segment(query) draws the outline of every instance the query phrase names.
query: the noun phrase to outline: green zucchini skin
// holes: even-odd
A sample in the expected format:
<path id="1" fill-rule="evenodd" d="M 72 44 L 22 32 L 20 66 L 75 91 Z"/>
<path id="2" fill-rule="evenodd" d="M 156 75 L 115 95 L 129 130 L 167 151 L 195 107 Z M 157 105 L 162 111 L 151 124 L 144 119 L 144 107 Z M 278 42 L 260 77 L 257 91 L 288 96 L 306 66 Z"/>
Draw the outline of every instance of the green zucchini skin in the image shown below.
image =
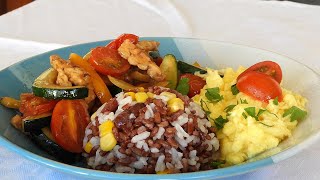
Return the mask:
<path id="1" fill-rule="evenodd" d="M 79 154 L 69 152 L 60 147 L 60 146 L 47 137 L 41 130 L 40 130 L 30 133 L 31 140 L 38 146 L 45 151 L 50 155 L 57 159 L 59 161 L 65 163 L 71 164 L 77 162 L 81 157 L 81 155 Z"/>
<path id="2" fill-rule="evenodd" d="M 200 74 L 204 74 L 208 72 L 205 70 L 194 66 L 182 61 L 178 61 L 178 68 L 181 74 L 189 73 L 194 74 L 195 72 L 199 72 Z"/>
<path id="3" fill-rule="evenodd" d="M 170 54 L 166 54 L 168 55 L 165 55 L 162 62 L 160 66 L 160 68 L 163 74 L 165 75 L 166 79 L 169 83 L 169 84 L 167 87 L 171 89 L 175 89 L 177 85 L 178 79 L 178 72 L 177 61 L 174 55 Z"/>
<path id="4" fill-rule="evenodd" d="M 48 99 L 80 99 L 84 98 L 88 96 L 88 88 L 84 86 L 80 86 L 64 87 L 55 84 L 58 74 L 58 73 L 55 69 L 51 68 L 50 68 L 45 71 L 38 77 L 35 80 L 32 87 L 32 92 L 33 90 L 34 95 Z"/>
<path id="5" fill-rule="evenodd" d="M 24 132 L 32 132 L 37 130 L 41 130 L 41 128 L 45 127 L 50 125 L 51 121 L 51 113 L 48 113 L 44 114 L 36 116 L 30 116 L 23 119 L 22 120 L 22 128 Z"/>
<path id="6" fill-rule="evenodd" d="M 35 96 L 43 97 L 47 99 L 82 99 L 87 97 L 88 95 L 88 88 L 84 87 L 72 88 L 58 89 L 53 88 L 41 87 L 34 86 L 33 85 L 32 90 Z"/>

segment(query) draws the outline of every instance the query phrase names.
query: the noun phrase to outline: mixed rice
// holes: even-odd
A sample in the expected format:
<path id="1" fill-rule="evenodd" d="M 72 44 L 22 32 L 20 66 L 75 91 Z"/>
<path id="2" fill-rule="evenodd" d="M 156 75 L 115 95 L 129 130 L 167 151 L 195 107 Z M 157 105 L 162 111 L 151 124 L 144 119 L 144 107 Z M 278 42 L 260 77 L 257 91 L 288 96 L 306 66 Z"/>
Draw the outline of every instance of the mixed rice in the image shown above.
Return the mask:
<path id="1" fill-rule="evenodd" d="M 144 102 L 139 102 L 129 93 L 122 92 L 118 94 L 106 104 L 102 105 L 92 117 L 91 123 L 87 126 L 83 143 L 83 148 L 89 143 L 93 147 L 82 155 L 86 156 L 88 167 L 99 170 L 123 173 L 160 173 L 164 172 L 171 173 L 189 172 L 212 169 L 209 163 L 215 160 L 214 156 L 217 152 L 219 148 L 219 144 L 218 140 L 215 136 L 215 130 L 207 119 L 205 114 L 199 105 L 195 103 L 188 97 L 182 95 L 176 91 L 167 88 L 157 87 L 151 87 L 144 91 L 148 96 Z M 99 129 L 100 125 L 108 120 L 113 122 L 112 134 L 116 140 L 116 145 L 109 151 L 103 151 L 100 146 L 101 141 Z M 168 102 L 173 97 L 180 99 L 184 107 L 172 112 L 169 107 Z"/>

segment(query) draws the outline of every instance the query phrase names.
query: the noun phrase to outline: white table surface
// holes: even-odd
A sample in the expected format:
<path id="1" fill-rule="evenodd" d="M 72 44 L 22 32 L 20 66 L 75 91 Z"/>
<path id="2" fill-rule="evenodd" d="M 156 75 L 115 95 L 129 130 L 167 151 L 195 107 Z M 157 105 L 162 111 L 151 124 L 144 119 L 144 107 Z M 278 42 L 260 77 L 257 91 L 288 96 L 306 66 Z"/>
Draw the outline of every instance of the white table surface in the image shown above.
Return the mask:
<path id="1" fill-rule="evenodd" d="M 99 40 L 114 38 L 125 32 L 132 33 L 142 36 L 163 36 L 192 37 L 237 43 L 273 51 L 290 57 L 306 64 L 320 73 L 320 6 L 314 6 L 282 1 L 236 0 L 204 0 L 200 1 L 194 0 L 184 1 L 156 0 L 152 1 L 140 0 L 123 1 L 109 0 L 38 0 L 28 5 L 4 15 L 0 16 L 0 70 L 23 59 L 46 51 L 64 46 Z M 320 179 L 320 142 L 318 142 L 291 158 L 274 165 L 257 170 L 257 171 L 234 177 L 229 179 Z M 37 164 L 19 155 L 9 151 L 6 147 L 0 147 L 0 179 L 80 179 Z"/>

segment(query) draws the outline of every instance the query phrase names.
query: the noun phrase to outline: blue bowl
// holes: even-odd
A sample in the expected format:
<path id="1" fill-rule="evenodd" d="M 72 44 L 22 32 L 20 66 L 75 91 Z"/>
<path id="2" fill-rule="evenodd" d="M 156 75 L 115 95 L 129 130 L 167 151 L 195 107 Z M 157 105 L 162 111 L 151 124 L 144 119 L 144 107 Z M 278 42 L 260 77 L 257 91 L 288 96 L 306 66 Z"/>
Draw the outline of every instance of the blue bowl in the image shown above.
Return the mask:
<path id="1" fill-rule="evenodd" d="M 292 156 L 316 141 L 320 136 L 319 130 L 320 124 L 318 120 L 320 113 L 316 108 L 320 106 L 320 82 L 319 75 L 309 68 L 287 57 L 268 51 L 245 46 L 221 42 L 195 39 L 160 37 L 141 38 L 143 39 L 160 41 L 160 54 L 163 55 L 170 53 L 175 55 L 177 59 L 191 62 L 197 61 L 201 64 L 215 69 L 220 68 L 229 67 L 236 68 L 240 65 L 247 66 L 251 65 L 262 60 L 271 59 L 277 61 L 283 68 L 283 86 L 301 94 L 309 100 L 307 107 L 309 113 L 307 119 L 300 123 L 293 133 L 293 136 L 282 142 L 278 147 L 262 153 L 244 163 L 234 166 L 213 170 L 188 173 L 162 175 L 128 174 L 105 172 L 84 168 L 84 164 L 79 163 L 75 164 L 65 164 L 58 161 L 35 145 L 30 139 L 10 125 L 10 120 L 17 112 L 0 106 L 0 144 L 19 154 L 40 164 L 71 174 L 87 178 L 130 179 L 211 179 L 232 176 L 246 173 L 271 164 L 276 163 Z M 49 61 L 49 56 L 56 53 L 67 60 L 71 51 L 83 56 L 93 47 L 106 45 L 109 41 L 95 42 L 71 46 L 47 52 L 27 59 L 8 67 L 0 72 L 0 81 L 2 85 L 0 88 L 0 97 L 7 96 L 18 98 L 21 92 L 31 92 L 31 86 L 35 78 L 50 66 Z"/>

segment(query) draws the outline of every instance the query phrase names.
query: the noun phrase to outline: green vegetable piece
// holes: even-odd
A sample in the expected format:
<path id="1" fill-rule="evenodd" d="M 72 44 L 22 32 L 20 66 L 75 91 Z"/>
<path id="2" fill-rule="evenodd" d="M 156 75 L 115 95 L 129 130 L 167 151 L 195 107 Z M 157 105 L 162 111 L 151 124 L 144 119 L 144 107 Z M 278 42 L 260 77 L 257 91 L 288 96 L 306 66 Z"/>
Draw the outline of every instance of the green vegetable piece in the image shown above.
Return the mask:
<path id="1" fill-rule="evenodd" d="M 263 109 L 259 109 L 258 114 L 257 112 L 257 117 L 258 117 L 267 110 Z"/>
<path id="2" fill-rule="evenodd" d="M 218 118 L 214 119 L 215 126 L 219 129 L 218 130 L 222 129 L 224 127 L 225 123 L 229 122 L 227 121 L 229 120 L 225 119 L 220 115 Z"/>
<path id="3" fill-rule="evenodd" d="M 207 89 L 207 93 L 206 91 L 205 95 L 210 102 L 218 102 L 222 100 L 223 98 L 224 97 L 219 94 L 220 92 L 219 87 L 214 87 L 216 88 L 211 88 Z"/>
<path id="4" fill-rule="evenodd" d="M 240 103 L 243 104 L 248 104 L 247 100 L 246 99 L 242 100 L 240 97 Z"/>
<path id="5" fill-rule="evenodd" d="M 207 116 L 209 116 L 211 112 L 209 110 L 208 106 L 204 100 L 202 99 L 201 98 L 200 103 L 201 107 L 203 111 L 204 111 Z M 203 105 L 205 105 L 205 109 L 204 106 Z"/>
<path id="6" fill-rule="evenodd" d="M 189 64 L 185 62 L 181 61 L 178 61 L 177 64 L 178 64 L 178 68 L 181 73 L 181 74 L 188 73 L 194 74 L 196 72 L 200 72 L 198 73 L 203 74 L 207 73 L 207 71 L 197 67 Z"/>
<path id="7" fill-rule="evenodd" d="M 176 89 L 177 91 L 184 95 L 187 95 L 189 92 L 189 87 L 190 89 L 189 84 L 189 79 L 187 78 L 184 78 L 180 79 L 180 80 Z"/>
<path id="8" fill-rule="evenodd" d="M 246 120 L 247 116 L 245 113 L 245 112 L 243 112 L 242 115 Z"/>
<path id="9" fill-rule="evenodd" d="M 224 160 L 216 160 L 218 161 L 214 161 L 210 163 L 210 166 L 213 168 L 218 168 L 222 165 L 226 163 L 226 161 Z"/>
<path id="10" fill-rule="evenodd" d="M 278 97 L 276 97 L 273 101 L 274 106 L 275 105 L 276 105 L 280 104 L 278 102 Z"/>
<path id="11" fill-rule="evenodd" d="M 171 54 L 166 54 L 168 55 L 165 55 L 162 62 L 160 66 L 161 71 L 165 76 L 165 78 L 169 83 L 168 87 L 171 89 L 176 89 L 177 84 L 178 80 L 178 73 L 177 62 L 175 56 Z"/>
<path id="12" fill-rule="evenodd" d="M 268 125 L 262 122 L 258 122 L 268 127 L 273 127 L 273 125 Z"/>
<path id="13" fill-rule="evenodd" d="M 231 90 L 233 95 L 237 95 L 239 92 L 238 87 L 237 89 L 236 84 L 235 84 L 231 86 Z"/>
<path id="14" fill-rule="evenodd" d="M 227 106 L 224 110 L 228 113 L 229 111 L 233 110 L 233 108 L 237 105 L 231 105 Z"/>
<path id="15" fill-rule="evenodd" d="M 248 115 L 254 118 L 256 118 L 255 111 L 255 107 L 249 107 L 244 109 L 247 113 Z"/>
<path id="16" fill-rule="evenodd" d="M 285 117 L 289 115 L 290 115 L 290 120 L 291 122 L 297 120 L 301 120 L 305 118 L 307 114 L 307 112 L 295 106 L 292 106 L 292 107 L 286 110 L 285 111 L 283 115 L 283 117 Z"/>

